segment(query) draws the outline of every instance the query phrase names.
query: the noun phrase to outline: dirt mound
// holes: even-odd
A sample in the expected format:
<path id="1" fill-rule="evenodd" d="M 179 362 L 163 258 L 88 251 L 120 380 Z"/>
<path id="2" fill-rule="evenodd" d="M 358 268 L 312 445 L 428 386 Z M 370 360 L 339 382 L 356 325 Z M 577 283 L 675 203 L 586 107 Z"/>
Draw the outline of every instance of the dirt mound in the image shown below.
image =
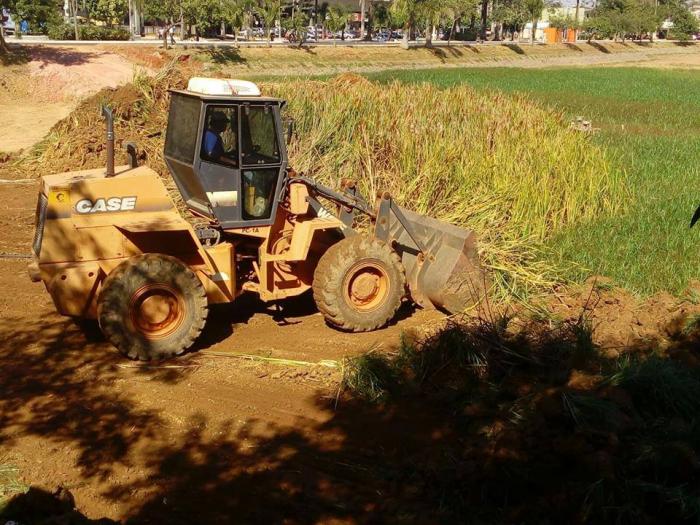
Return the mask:
<path id="1" fill-rule="evenodd" d="M 99 167 L 106 163 L 105 129 L 100 107 L 105 105 L 114 110 L 117 162 L 126 163 L 123 145 L 130 140 L 136 142 L 140 151 L 142 161 L 148 161 L 149 165 L 165 175 L 165 167 L 162 161 L 162 152 L 167 113 L 167 90 L 185 87 L 189 75 L 186 67 L 172 65 L 160 71 L 158 75 L 151 77 L 144 74 L 136 74 L 133 82 L 116 88 L 105 88 L 82 102 L 70 115 L 53 126 L 45 140 L 25 155 L 7 160 L 0 168 L 7 178 L 19 178 L 36 177 L 46 174 Z"/>
<path id="2" fill-rule="evenodd" d="M 653 347 L 662 351 L 669 348 L 688 331 L 700 314 L 700 287 L 693 283 L 683 296 L 678 298 L 664 292 L 645 298 L 641 298 L 613 285 L 609 280 L 603 277 L 591 277 L 582 285 L 559 290 L 550 301 L 548 309 L 556 319 L 571 320 L 584 317 L 590 321 L 594 330 L 594 341 L 611 357 Z"/>

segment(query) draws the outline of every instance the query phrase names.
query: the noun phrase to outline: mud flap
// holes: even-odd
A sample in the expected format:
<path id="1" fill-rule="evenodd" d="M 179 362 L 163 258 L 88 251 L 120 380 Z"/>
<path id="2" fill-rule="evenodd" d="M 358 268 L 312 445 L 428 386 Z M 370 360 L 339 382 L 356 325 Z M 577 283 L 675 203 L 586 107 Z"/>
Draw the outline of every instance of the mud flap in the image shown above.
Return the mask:
<path id="1" fill-rule="evenodd" d="M 412 299 L 418 305 L 425 308 L 437 308 L 444 309 L 451 313 L 459 313 L 481 301 L 488 289 L 486 275 L 481 266 L 478 254 L 476 234 L 472 231 L 409 211 L 394 204 L 388 199 L 381 200 L 376 233 L 379 238 L 385 237 L 389 241 L 400 256 L 406 271 L 406 276 Z M 389 217 L 382 225 L 381 219 Z"/>

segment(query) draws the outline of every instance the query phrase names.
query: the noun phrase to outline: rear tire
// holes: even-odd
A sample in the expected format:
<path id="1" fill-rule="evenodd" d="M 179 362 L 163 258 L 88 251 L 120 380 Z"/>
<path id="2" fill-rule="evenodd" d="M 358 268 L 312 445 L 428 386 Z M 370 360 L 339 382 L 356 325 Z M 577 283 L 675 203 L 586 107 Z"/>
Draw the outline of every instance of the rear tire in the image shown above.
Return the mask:
<path id="1" fill-rule="evenodd" d="M 129 358 L 147 361 L 164 359 L 182 354 L 192 345 L 203 329 L 207 314 L 207 298 L 201 281 L 186 265 L 174 257 L 158 254 L 144 254 L 127 259 L 111 272 L 104 281 L 97 308 L 99 325 L 106 338 L 123 354 Z"/>
<path id="2" fill-rule="evenodd" d="M 357 235 L 340 241 L 330 247 L 320 259 L 314 274 L 313 287 L 313 295 L 317 306 L 329 324 L 343 330 L 355 332 L 375 330 L 384 326 L 393 319 L 406 293 L 405 271 L 398 255 L 382 241 L 361 235 Z"/>

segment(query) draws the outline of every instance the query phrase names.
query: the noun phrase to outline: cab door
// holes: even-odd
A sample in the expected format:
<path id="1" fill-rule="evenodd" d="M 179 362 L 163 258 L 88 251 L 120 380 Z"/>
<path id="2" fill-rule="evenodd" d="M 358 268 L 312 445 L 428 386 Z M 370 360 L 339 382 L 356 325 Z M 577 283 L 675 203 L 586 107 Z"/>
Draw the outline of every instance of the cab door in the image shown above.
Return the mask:
<path id="1" fill-rule="evenodd" d="M 286 156 L 282 139 L 279 104 L 275 103 L 266 103 L 258 104 L 251 102 L 240 105 L 241 169 L 241 219 L 245 226 L 269 225 L 274 222 L 279 196 L 283 181 L 283 174 L 286 168 Z"/>
<path id="2" fill-rule="evenodd" d="M 221 224 L 234 223 L 241 220 L 240 203 L 241 170 L 239 104 L 228 104 L 213 103 L 205 104 L 202 113 L 202 128 L 195 167 L 212 214 Z"/>

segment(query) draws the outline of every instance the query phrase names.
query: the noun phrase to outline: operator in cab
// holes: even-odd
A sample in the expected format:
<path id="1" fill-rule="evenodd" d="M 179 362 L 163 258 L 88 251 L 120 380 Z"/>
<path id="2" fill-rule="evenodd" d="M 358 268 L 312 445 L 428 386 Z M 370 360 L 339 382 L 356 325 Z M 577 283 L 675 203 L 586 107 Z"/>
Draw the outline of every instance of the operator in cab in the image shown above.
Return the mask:
<path id="1" fill-rule="evenodd" d="M 229 120 L 224 112 L 218 111 L 212 111 L 209 116 L 207 128 L 205 132 L 203 144 L 203 156 L 212 161 L 237 167 L 238 165 L 238 156 L 236 152 L 228 153 L 225 151 L 224 144 L 221 134 L 225 132 L 229 124 Z"/>

